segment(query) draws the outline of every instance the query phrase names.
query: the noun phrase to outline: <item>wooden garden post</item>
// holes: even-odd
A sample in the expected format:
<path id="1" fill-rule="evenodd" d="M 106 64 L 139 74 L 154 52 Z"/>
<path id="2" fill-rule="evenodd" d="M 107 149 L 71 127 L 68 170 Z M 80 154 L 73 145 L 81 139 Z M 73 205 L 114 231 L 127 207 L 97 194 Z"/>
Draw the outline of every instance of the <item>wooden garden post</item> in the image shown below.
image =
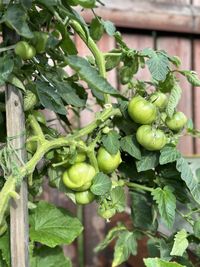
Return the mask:
<path id="1" fill-rule="evenodd" d="M 11 200 L 10 217 L 10 233 L 11 255 L 11 261 L 12 267 L 29 267 L 28 252 L 28 246 L 29 242 L 28 227 L 27 190 L 27 184 L 25 180 L 18 191 L 20 196 L 19 200 Z M 16 150 L 23 161 L 27 160 L 26 159 L 25 144 L 25 121 L 23 109 L 23 100 L 21 92 L 12 85 L 6 85 L 6 113 L 7 135 L 12 145 Z M 6 28 L 4 34 L 4 38 L 10 40 L 10 44 L 14 44 L 18 40 L 18 36 L 13 32 Z M 21 164 L 17 158 L 13 155 L 12 161 L 17 161 L 20 165 Z"/>

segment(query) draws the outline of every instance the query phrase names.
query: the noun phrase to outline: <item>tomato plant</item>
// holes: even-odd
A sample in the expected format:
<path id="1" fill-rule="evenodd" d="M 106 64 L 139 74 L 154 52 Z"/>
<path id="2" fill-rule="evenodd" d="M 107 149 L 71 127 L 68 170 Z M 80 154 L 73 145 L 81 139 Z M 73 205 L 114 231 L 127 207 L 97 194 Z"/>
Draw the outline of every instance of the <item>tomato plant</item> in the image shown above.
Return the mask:
<path id="1" fill-rule="evenodd" d="M 86 23 L 77 10 L 97 7 L 103 3 L 97 0 L 43 1 L 45 0 L 21 1 L 2 1 L 0 16 L 0 32 L 3 37 L 0 49 L 0 84 L 4 89 L 0 95 L 0 267 L 18 267 L 27 266 L 25 261 L 29 257 L 30 267 L 47 266 L 71 266 L 70 259 L 63 254 L 63 245 L 69 245 L 82 233 L 84 224 L 81 220 L 84 211 L 78 206 L 76 219 L 66 208 L 60 208 L 57 204 L 42 200 L 46 186 L 54 189 L 53 196 L 62 193 L 62 199 L 67 199 L 77 205 L 86 205 L 91 203 L 99 216 L 109 222 L 114 215 L 118 218 L 118 213 L 125 213 L 129 221 L 128 227 L 122 223 L 111 229 L 105 239 L 96 247 L 95 252 L 106 248 L 115 238 L 112 267 L 116 267 L 138 253 L 138 241 L 143 238 L 148 239 L 146 250 L 148 255 L 144 262 L 145 266 L 193 267 L 199 264 L 200 227 L 199 222 L 200 205 L 199 182 L 199 166 L 193 160 L 185 158 L 178 149 L 178 144 L 182 136 L 200 137 L 200 133 L 193 124 L 178 108 L 182 89 L 179 83 L 179 75 L 183 76 L 195 87 L 200 85 L 196 72 L 181 69 L 181 64 L 178 58 L 163 51 L 148 49 L 140 50 L 129 48 L 113 24 L 96 15 L 93 9 L 91 23 Z M 116 45 L 116 49 L 102 52 L 98 46 L 98 41 L 107 33 Z M 119 86 L 123 85 L 124 90 L 119 91 L 108 82 L 107 72 L 114 69 L 119 77 Z M 18 235 L 19 224 L 21 230 L 29 229 L 29 242 L 12 242 Z M 79 36 L 92 54 L 82 57 L 77 46 L 77 36 Z M 146 66 L 151 76 L 150 80 L 138 80 L 136 73 Z M 82 120 L 89 108 L 94 114 L 90 123 L 81 128 Z M 82 237 L 78 241 L 79 266 L 84 266 Z M 23 213 L 26 207 L 29 214 L 29 225 L 22 226 Z M 20 218 L 13 218 L 13 213 L 20 211 Z M 26 149 L 28 153 L 27 161 L 21 152 Z M 25 245 L 23 252 L 26 256 L 22 260 L 20 250 Z M 26 202 L 26 190 L 20 192 L 19 188 L 25 189 L 27 184 L 28 190 Z M 197 264 L 192 261 L 191 254 L 195 256 Z M 22 146 L 15 145 L 20 138 Z M 9 235 L 13 246 L 9 248 Z M 12 123 L 19 122 L 18 114 L 22 114 L 20 123 Z M 19 125 L 23 125 L 25 129 L 18 129 Z M 12 224 L 16 219 L 17 225 Z"/>

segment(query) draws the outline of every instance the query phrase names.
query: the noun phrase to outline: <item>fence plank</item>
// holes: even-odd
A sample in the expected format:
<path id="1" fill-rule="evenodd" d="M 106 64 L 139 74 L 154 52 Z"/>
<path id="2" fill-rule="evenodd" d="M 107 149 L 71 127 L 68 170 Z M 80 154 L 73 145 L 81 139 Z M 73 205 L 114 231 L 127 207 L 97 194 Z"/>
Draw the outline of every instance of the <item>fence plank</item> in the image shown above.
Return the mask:
<path id="1" fill-rule="evenodd" d="M 180 38 L 176 38 L 168 36 L 166 37 L 159 37 L 157 40 L 157 47 L 158 49 L 162 49 L 166 51 L 171 55 L 176 55 L 180 57 L 182 62 L 181 68 L 184 69 L 191 69 L 191 59 L 192 55 L 191 50 L 191 43 L 190 39 Z M 188 83 L 185 78 L 181 77 L 180 76 L 181 86 L 183 90 L 182 98 L 179 105 L 179 109 L 185 113 L 188 117 L 188 118 L 192 118 L 193 113 L 192 106 L 192 88 Z M 180 143 L 180 148 L 181 150 L 185 155 L 193 153 L 193 141 L 191 137 L 182 137 Z"/>
<path id="2" fill-rule="evenodd" d="M 195 87 L 197 88 L 194 88 L 194 100 L 193 98 L 194 104 L 194 119 L 195 127 L 198 129 L 200 129 L 200 89 L 199 87 Z M 194 40 L 193 46 L 194 50 L 193 52 L 194 58 L 194 67 L 195 71 L 197 71 L 199 77 L 200 75 L 200 64 L 199 60 L 200 56 L 200 40 Z M 196 138 L 195 141 L 195 153 L 200 153 L 200 139 L 198 138 Z"/>
<path id="3" fill-rule="evenodd" d="M 113 21 L 116 25 L 124 27 L 144 29 L 159 30 L 178 32 L 196 33 L 200 33 L 200 7 L 196 6 L 194 9 L 190 4 L 189 0 L 165 1 L 144 1 L 123 0 L 125 1 L 118 0 L 112 1 L 108 0 L 104 0 L 105 7 L 99 7 L 96 11 L 97 14 L 107 20 L 107 19 Z M 93 16 L 92 12 L 87 10 L 83 13 L 86 20 L 90 21 Z"/>
<path id="4" fill-rule="evenodd" d="M 20 199 L 11 201 L 10 214 L 10 233 L 11 255 L 11 263 L 12 267 L 29 267 L 28 250 L 29 240 L 28 227 L 27 188 L 26 180 L 22 184 L 18 191 L 19 191 Z M 6 118 L 7 136 L 11 138 L 10 141 L 14 149 L 17 149 L 18 155 L 24 162 L 26 159 L 26 153 L 24 148 L 25 140 L 25 121 L 23 109 L 23 100 L 22 96 L 21 91 L 10 85 L 6 85 Z M 10 42 L 10 44 L 16 43 L 18 40 L 18 36 L 12 31 L 7 28 L 4 28 L 4 38 L 7 38 Z M 20 166 L 22 164 L 14 154 L 12 160 Z"/>

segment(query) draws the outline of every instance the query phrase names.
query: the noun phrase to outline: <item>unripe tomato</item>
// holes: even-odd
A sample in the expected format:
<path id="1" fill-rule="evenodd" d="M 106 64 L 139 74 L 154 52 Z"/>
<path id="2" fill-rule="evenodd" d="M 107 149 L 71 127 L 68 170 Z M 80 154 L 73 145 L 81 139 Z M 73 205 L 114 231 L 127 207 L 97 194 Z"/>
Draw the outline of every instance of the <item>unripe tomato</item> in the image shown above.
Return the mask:
<path id="1" fill-rule="evenodd" d="M 118 153 L 114 155 L 109 154 L 106 149 L 102 147 L 100 147 L 97 154 L 97 160 L 100 171 L 101 171 L 107 174 L 111 173 L 118 168 L 118 167 L 122 161 L 120 151 L 116 152 Z"/>
<path id="2" fill-rule="evenodd" d="M 44 32 L 37 32 L 37 31 L 33 33 L 34 35 L 34 39 L 33 37 L 32 42 L 35 48 L 37 53 L 44 53 L 46 49 L 46 45 L 49 37 L 48 33 Z"/>
<path id="3" fill-rule="evenodd" d="M 165 122 L 169 129 L 170 129 L 174 131 L 179 131 L 184 127 L 187 122 L 187 118 L 184 113 L 179 111 L 180 112 L 176 112 L 172 117 L 173 118 L 166 118 Z"/>
<path id="4" fill-rule="evenodd" d="M 94 177 L 96 172 L 95 171 L 94 167 L 86 163 L 76 163 L 68 169 L 68 170 L 64 172 L 63 177 L 63 181 L 66 186 L 67 187 L 76 191 L 84 191 L 90 188 L 93 178 Z"/>
<path id="5" fill-rule="evenodd" d="M 109 208 L 111 209 L 100 209 L 98 210 L 98 214 L 105 219 L 107 219 L 107 220 L 114 216 L 116 212 L 117 211 L 113 208 Z"/>
<path id="6" fill-rule="evenodd" d="M 161 110 L 165 109 L 165 108 L 167 105 L 168 99 L 166 95 L 164 93 L 160 92 L 156 92 L 154 93 L 150 96 L 150 100 L 152 103 L 153 104 Z"/>
<path id="7" fill-rule="evenodd" d="M 36 52 L 35 48 L 27 43 L 26 41 L 20 41 L 16 44 L 15 49 L 15 54 L 19 56 L 21 59 L 26 60 L 33 58 L 35 56 Z"/>
<path id="8" fill-rule="evenodd" d="M 139 127 L 136 133 L 136 138 L 139 144 L 141 145 L 148 150 L 153 151 L 159 150 L 163 148 L 167 142 L 167 139 L 164 132 L 163 131 L 158 129 L 154 129 L 149 125 L 143 125 Z"/>
<path id="9" fill-rule="evenodd" d="M 146 100 L 142 97 L 140 96 L 136 96 L 132 98 L 128 105 L 128 112 L 130 116 L 136 123 L 145 124 L 151 124 L 156 119 L 157 111 L 156 106 Z"/>
<path id="10" fill-rule="evenodd" d="M 45 115 L 41 112 L 37 110 L 33 110 L 32 113 L 32 114 L 36 119 L 38 122 L 44 125 L 46 125 L 46 120 Z"/>
<path id="11" fill-rule="evenodd" d="M 81 192 L 76 192 L 75 195 L 75 199 L 77 204 L 79 204 L 83 205 L 91 203 L 95 198 L 95 195 L 89 190 Z"/>

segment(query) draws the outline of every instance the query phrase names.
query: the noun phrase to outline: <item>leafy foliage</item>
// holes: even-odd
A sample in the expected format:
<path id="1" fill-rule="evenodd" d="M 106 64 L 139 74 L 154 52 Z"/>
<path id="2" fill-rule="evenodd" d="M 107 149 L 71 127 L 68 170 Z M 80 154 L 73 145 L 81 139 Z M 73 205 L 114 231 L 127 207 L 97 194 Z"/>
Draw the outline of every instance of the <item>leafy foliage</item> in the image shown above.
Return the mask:
<path id="1" fill-rule="evenodd" d="M 37 206 L 33 213 L 30 217 L 31 228 L 30 229 L 30 237 L 32 241 L 36 241 L 41 243 L 50 247 L 54 247 L 60 244 L 70 244 L 81 232 L 83 228 L 81 224 L 78 219 L 74 218 L 67 212 L 63 210 L 56 208 L 54 205 L 41 201 Z"/>

